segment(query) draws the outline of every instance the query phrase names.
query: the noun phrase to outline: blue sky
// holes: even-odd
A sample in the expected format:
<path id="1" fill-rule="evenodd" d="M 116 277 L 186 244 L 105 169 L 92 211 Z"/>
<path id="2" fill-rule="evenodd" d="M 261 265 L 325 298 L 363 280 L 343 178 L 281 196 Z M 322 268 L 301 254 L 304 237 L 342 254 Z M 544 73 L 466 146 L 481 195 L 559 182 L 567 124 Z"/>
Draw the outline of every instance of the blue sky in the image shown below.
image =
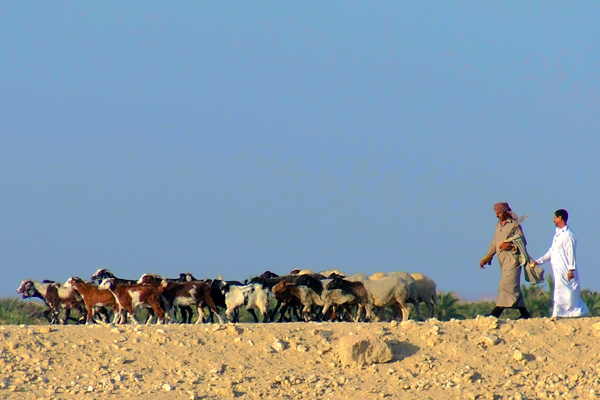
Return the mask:
<path id="1" fill-rule="evenodd" d="M 491 205 L 506 200 L 518 214 L 532 214 L 523 225 L 533 257 L 539 257 L 549 248 L 554 231 L 553 211 L 565 207 L 571 214 L 570 225 L 578 237 L 578 264 L 583 287 L 600 291 L 600 275 L 594 251 L 600 237 L 598 230 L 600 127 L 600 67 L 599 2 L 525 2 L 184 2 L 39 2 L 8 1 L 0 3 L 0 266 L 3 272 L 0 296 L 13 296 L 22 279 L 66 281 L 71 275 L 88 278 L 99 268 L 109 268 L 119 277 L 136 278 L 148 272 L 171 276 L 188 271 L 198 276 L 241 280 L 268 270 L 283 274 L 295 268 L 340 269 L 348 273 L 387 271 L 422 272 L 436 280 L 439 290 L 455 291 L 465 298 L 494 297 L 500 275 L 497 262 L 483 271 L 477 267 L 490 242 L 496 221 Z"/>

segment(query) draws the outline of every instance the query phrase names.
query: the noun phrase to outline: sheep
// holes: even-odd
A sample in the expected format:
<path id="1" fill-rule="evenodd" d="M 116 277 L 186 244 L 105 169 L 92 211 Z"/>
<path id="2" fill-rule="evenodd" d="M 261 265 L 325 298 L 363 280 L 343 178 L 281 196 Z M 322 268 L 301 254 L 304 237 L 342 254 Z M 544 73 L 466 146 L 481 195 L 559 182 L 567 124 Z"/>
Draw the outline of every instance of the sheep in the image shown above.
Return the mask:
<path id="1" fill-rule="evenodd" d="M 387 276 L 374 281 L 368 280 L 362 282 L 370 296 L 371 302 L 365 307 L 368 319 L 372 315 L 371 306 L 379 307 L 383 312 L 383 307 L 390 306 L 399 308 L 402 313 L 402 320 L 408 320 L 409 314 L 409 310 L 406 303 L 410 298 L 410 288 L 408 283 L 402 278 L 391 276 Z M 375 318 L 379 321 L 379 316 Z"/>
<path id="2" fill-rule="evenodd" d="M 240 306 L 245 305 L 248 311 L 258 309 L 263 314 L 263 322 L 269 321 L 268 295 L 268 291 L 262 287 L 262 285 L 254 283 L 251 283 L 243 286 L 229 285 L 223 285 L 222 293 L 225 295 L 226 311 L 226 316 L 231 322 L 233 319 L 233 315 Z M 257 319 L 256 314 L 253 314 L 256 321 Z"/>
<path id="3" fill-rule="evenodd" d="M 349 293 L 345 293 L 339 289 L 328 289 L 329 284 L 334 278 L 321 281 L 323 282 L 324 289 L 321 295 L 321 298 L 323 302 L 323 308 L 322 310 L 323 318 L 326 318 L 329 308 L 333 309 L 329 319 L 331 322 L 337 318 L 348 319 L 353 322 L 358 321 L 353 318 L 350 306 L 357 306 L 359 303 L 359 298 L 353 294 Z M 338 309 L 341 309 L 345 312 L 344 317 L 338 315 Z"/>
<path id="4" fill-rule="evenodd" d="M 135 314 L 135 308 L 142 306 L 151 308 L 154 312 L 158 319 L 158 324 L 164 323 L 165 311 L 164 302 L 160 293 L 155 287 L 148 285 L 131 284 L 117 283 L 114 277 L 103 280 L 99 287 L 101 289 L 107 289 L 112 292 L 116 300 L 119 309 L 117 313 L 127 312 L 135 324 L 140 324 Z M 146 322 L 148 325 L 152 318 L 148 318 Z"/>
<path id="5" fill-rule="evenodd" d="M 362 297 L 359 302 L 359 310 L 357 314 L 358 319 L 364 307 L 368 319 L 377 321 L 381 319 L 373 313 L 373 307 L 379 307 L 382 312 L 384 307 L 389 306 L 398 308 L 402 314 L 402 320 L 407 320 L 409 315 L 409 310 L 406 303 L 410 295 L 410 291 L 407 282 L 400 278 L 387 276 L 377 280 L 366 279 L 359 282 L 354 282 L 336 278 L 326 287 L 331 290 L 335 288 L 344 290 L 345 292 L 357 295 Z M 366 293 L 366 300 L 360 290 L 361 283 Z"/>
<path id="6" fill-rule="evenodd" d="M 368 277 L 370 278 L 368 279 L 375 280 L 388 276 L 387 275 L 387 273 L 383 272 L 377 272 Z"/>
<path id="7" fill-rule="evenodd" d="M 334 268 L 335 269 L 324 270 L 326 271 L 320 271 L 319 274 L 320 274 L 327 278 L 330 278 L 331 275 L 334 274 L 337 276 L 342 277 L 346 276 L 347 274 L 344 273 L 339 270 Z M 331 277 L 332 280 L 334 278 L 332 277 Z"/>
<path id="8" fill-rule="evenodd" d="M 334 305 L 334 296 L 337 296 L 336 303 L 341 305 L 344 304 L 356 304 L 358 308 L 354 321 L 359 321 L 363 310 L 369 303 L 371 301 L 368 293 L 363 283 L 359 281 L 350 281 L 339 277 L 335 277 L 324 287 L 327 289 L 326 300 L 323 311 L 324 315 L 330 307 Z"/>
<path id="9" fill-rule="evenodd" d="M 74 289 L 69 287 L 64 287 L 59 283 L 42 283 L 31 280 L 24 280 L 16 292 L 22 294 L 24 298 L 33 297 L 42 298 L 51 310 L 53 317 L 50 323 L 58 323 L 67 324 L 72 309 L 78 309 L 83 317 L 77 322 L 84 322 L 85 310 L 83 300 L 79 293 Z M 65 318 L 61 321 L 58 316 L 62 308 L 65 312 Z"/>
<path id="10" fill-rule="evenodd" d="M 319 273 L 314 273 L 313 270 L 309 269 L 301 269 L 303 270 L 297 269 L 293 269 L 290 273 L 290 275 L 309 275 L 314 277 L 318 279 L 325 279 L 326 276 Z"/>
<path id="11" fill-rule="evenodd" d="M 433 280 L 421 273 L 413 273 L 410 275 L 414 278 L 416 289 L 418 302 L 425 302 L 428 311 L 427 314 L 427 318 L 433 318 L 435 315 L 435 305 L 438 305 L 437 293 L 437 289 L 436 284 Z"/>
<path id="12" fill-rule="evenodd" d="M 417 289 L 415 279 L 411 275 L 406 272 L 402 271 L 394 271 L 387 274 L 383 272 L 378 272 L 372 275 L 368 278 L 372 280 L 377 280 L 387 276 L 388 277 L 398 277 L 406 281 L 409 287 L 410 294 L 409 299 L 406 301 L 414 305 L 417 317 L 418 320 L 422 320 L 419 304 Z"/>
<path id="13" fill-rule="evenodd" d="M 363 273 L 358 273 L 348 276 L 341 276 L 345 279 L 349 281 L 355 281 L 359 282 L 368 279 L 367 275 Z"/>
<path id="14" fill-rule="evenodd" d="M 90 324 L 94 322 L 94 317 L 95 311 L 100 306 L 99 313 L 101 314 L 102 322 L 107 323 L 108 321 L 108 316 L 104 307 L 109 307 L 115 311 L 118 309 L 118 305 L 114 296 L 109 290 L 99 288 L 97 284 L 85 282 L 80 277 L 72 277 L 67 280 L 64 286 L 74 288 L 79 293 L 82 298 L 86 308 L 86 324 Z M 115 312 L 113 323 L 118 323 L 120 315 Z"/>

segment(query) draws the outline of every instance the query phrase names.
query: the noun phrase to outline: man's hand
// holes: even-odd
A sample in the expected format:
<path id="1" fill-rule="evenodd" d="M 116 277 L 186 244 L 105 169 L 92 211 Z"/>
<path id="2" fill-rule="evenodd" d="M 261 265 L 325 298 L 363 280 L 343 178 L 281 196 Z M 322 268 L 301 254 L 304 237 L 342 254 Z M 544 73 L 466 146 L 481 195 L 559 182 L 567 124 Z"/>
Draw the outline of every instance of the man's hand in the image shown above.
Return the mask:
<path id="1" fill-rule="evenodd" d="M 568 280 L 571 281 L 574 279 L 574 273 L 573 271 L 575 270 L 569 270 L 567 276 Z"/>
<path id="2" fill-rule="evenodd" d="M 512 243 L 508 242 L 504 242 L 499 245 L 500 249 L 505 250 L 505 251 L 511 249 L 512 247 Z"/>
<path id="3" fill-rule="evenodd" d="M 540 265 L 539 264 L 537 261 L 533 260 L 532 260 L 529 265 L 530 268 L 534 268 L 536 265 Z"/>
<path id="4" fill-rule="evenodd" d="M 480 262 L 479 264 L 480 268 L 485 269 L 485 265 L 491 265 L 491 262 L 492 258 L 488 257 L 484 257 Z"/>

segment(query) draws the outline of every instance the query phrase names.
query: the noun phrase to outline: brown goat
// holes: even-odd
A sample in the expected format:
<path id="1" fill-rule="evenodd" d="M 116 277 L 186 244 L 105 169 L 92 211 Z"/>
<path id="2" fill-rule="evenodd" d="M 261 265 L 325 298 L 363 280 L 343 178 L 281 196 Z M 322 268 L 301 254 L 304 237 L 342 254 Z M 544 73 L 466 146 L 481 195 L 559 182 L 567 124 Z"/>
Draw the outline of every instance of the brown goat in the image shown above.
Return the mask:
<path id="1" fill-rule="evenodd" d="M 224 322 L 216 306 L 210 293 L 210 286 L 206 283 L 202 281 L 174 282 L 170 282 L 164 281 L 159 288 L 159 290 L 165 301 L 172 317 L 174 318 L 174 306 L 183 306 L 196 305 L 198 310 L 199 316 L 196 323 L 204 322 L 204 312 L 202 308 L 205 304 L 210 308 L 213 313 L 217 315 L 220 323 Z"/>
<path id="2" fill-rule="evenodd" d="M 151 308 L 154 312 L 158 319 L 159 324 L 164 323 L 165 313 L 164 303 L 161 295 L 157 288 L 149 285 L 131 284 L 116 284 L 114 277 L 103 281 L 98 287 L 102 289 L 108 289 L 114 296 L 120 313 L 126 311 L 131 317 L 135 324 L 140 324 L 135 314 L 135 308 L 142 306 Z M 149 318 L 147 324 L 151 319 Z"/>
<path id="3" fill-rule="evenodd" d="M 59 314 L 61 310 L 65 310 L 65 317 L 60 323 L 65 324 L 68 322 L 70 313 L 72 309 L 76 309 L 80 311 L 83 319 L 85 313 L 83 300 L 77 291 L 73 288 L 65 287 L 59 283 L 40 283 L 33 280 L 25 280 L 18 289 L 16 293 L 20 293 L 25 297 L 37 297 L 42 298 L 51 310 L 53 315 L 52 323 L 59 323 Z"/>
<path id="4" fill-rule="evenodd" d="M 86 282 L 78 277 L 72 277 L 65 283 L 65 287 L 73 287 L 82 296 L 87 312 L 86 325 L 94 322 L 93 318 L 95 311 L 98 307 L 110 307 L 115 313 L 115 322 L 117 322 L 117 314 L 118 306 L 114 295 L 109 290 L 101 289 L 95 284 Z M 105 318 L 103 322 L 108 322 Z"/>

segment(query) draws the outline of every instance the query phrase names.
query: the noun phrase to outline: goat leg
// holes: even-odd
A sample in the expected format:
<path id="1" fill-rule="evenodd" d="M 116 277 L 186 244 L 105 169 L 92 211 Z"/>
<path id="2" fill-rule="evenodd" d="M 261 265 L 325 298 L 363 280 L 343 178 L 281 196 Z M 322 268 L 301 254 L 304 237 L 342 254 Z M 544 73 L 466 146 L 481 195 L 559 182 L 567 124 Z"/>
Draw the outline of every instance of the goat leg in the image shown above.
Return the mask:
<path id="1" fill-rule="evenodd" d="M 277 298 L 277 303 L 273 310 L 272 309 L 271 316 L 271 321 L 272 323 L 274 319 L 276 314 L 280 308 L 282 304 L 282 301 L 278 299 Z M 278 322 L 281 322 L 281 319 L 280 317 L 280 320 L 276 321 Z"/>
<path id="2" fill-rule="evenodd" d="M 246 310 L 253 316 L 255 324 L 259 322 L 258 318 L 254 309 L 251 308 Z"/>

